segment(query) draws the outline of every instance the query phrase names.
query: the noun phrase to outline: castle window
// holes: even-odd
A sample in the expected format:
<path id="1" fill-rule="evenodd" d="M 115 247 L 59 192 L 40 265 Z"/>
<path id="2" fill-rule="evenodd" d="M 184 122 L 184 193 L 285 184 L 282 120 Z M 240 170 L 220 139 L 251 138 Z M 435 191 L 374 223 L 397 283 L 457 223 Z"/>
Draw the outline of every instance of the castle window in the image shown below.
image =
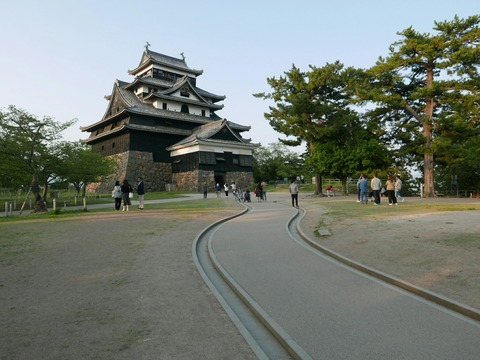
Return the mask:
<path id="1" fill-rule="evenodd" d="M 187 113 L 188 115 L 189 111 L 188 105 L 183 104 L 181 108 L 181 112 L 183 113 Z"/>
<path id="2" fill-rule="evenodd" d="M 205 116 L 206 114 L 205 110 L 202 110 L 202 116 Z"/>
<path id="3" fill-rule="evenodd" d="M 167 110 L 167 103 L 163 103 L 162 105 L 162 109 L 165 110 Z"/>
<path id="4" fill-rule="evenodd" d="M 116 148 L 115 147 L 115 142 L 112 142 L 112 149 Z"/>
<path id="5" fill-rule="evenodd" d="M 252 156 L 243 155 L 239 155 L 240 165 L 240 166 L 244 166 L 249 167 L 253 165 Z"/>
<path id="6" fill-rule="evenodd" d="M 203 152 L 201 152 L 200 155 L 200 164 L 216 164 L 216 162 L 215 153 Z"/>

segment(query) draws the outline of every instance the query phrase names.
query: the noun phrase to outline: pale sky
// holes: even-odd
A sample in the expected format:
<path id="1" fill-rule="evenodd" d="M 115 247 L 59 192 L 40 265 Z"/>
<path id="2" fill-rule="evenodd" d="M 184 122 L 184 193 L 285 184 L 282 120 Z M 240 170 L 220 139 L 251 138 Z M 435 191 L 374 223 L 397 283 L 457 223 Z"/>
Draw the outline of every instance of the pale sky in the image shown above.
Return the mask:
<path id="1" fill-rule="evenodd" d="M 276 141 L 283 136 L 272 129 L 263 114 L 268 111 L 268 102 L 252 97 L 253 93 L 271 91 L 266 82 L 267 77 L 279 77 L 294 64 L 302 70 L 307 70 L 310 64 L 319 67 L 338 60 L 346 65 L 361 68 L 371 67 L 379 57 L 387 55 L 389 45 L 400 39 L 396 33 L 411 26 L 418 31 L 433 33 L 434 21 L 452 20 L 455 15 L 463 18 L 480 13 L 480 4 L 470 0 L 343 0 L 338 1 L 308 0 L 287 1 L 281 0 L 235 0 L 172 1 L 152 0 L 84 0 L 80 1 L 60 0 L 0 0 L 0 109 L 12 104 L 39 117 L 49 116 L 60 122 L 75 118 L 79 121 L 64 133 L 64 139 L 72 141 L 87 138 L 89 133 L 82 133 L 79 128 L 100 121 L 108 104 L 104 97 L 110 94 L 115 80 L 134 81 L 127 71 L 138 66 L 146 42 L 150 42 L 150 50 L 179 58 L 182 51 L 190 68 L 205 70 L 197 80 L 197 86 L 213 93 L 226 96 L 223 110 L 217 111 L 218 116 L 252 128 L 242 136 L 265 146 Z"/>

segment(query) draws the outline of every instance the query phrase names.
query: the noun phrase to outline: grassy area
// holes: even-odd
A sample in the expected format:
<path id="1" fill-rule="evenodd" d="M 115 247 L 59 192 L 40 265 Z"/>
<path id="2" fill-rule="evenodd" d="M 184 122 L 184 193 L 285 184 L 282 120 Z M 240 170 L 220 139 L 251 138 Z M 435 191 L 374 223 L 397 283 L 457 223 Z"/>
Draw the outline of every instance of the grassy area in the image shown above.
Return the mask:
<path id="1" fill-rule="evenodd" d="M 327 216 L 340 220 L 344 218 L 361 218 L 384 217 L 403 215 L 409 215 L 431 213 L 450 211 L 461 211 L 480 210 L 480 203 L 448 203 L 432 200 L 428 202 L 424 201 L 408 201 L 401 203 L 397 206 L 390 206 L 384 202 L 380 206 L 375 206 L 370 203 L 366 206 L 360 204 L 355 201 L 336 200 L 332 200 L 327 203 L 323 202 L 322 205 L 328 208 Z"/>
<path id="2" fill-rule="evenodd" d="M 26 194 L 16 197 L 5 193 L 0 196 L 0 212 L 5 212 L 5 203 L 13 204 L 15 203 L 14 211 L 18 211 L 20 210 L 25 199 Z M 72 195 L 65 192 L 63 193 L 59 193 L 57 200 L 56 198 L 57 207 L 63 207 L 66 203 L 66 207 L 79 205 L 83 205 L 83 198 Z M 176 198 L 185 196 L 185 193 L 177 192 L 150 192 L 145 195 L 145 200 L 152 200 Z M 112 200 L 111 194 L 97 194 L 93 195 L 91 194 L 86 197 L 87 204 L 93 205 L 100 204 L 111 203 L 113 199 Z M 24 209 L 28 210 L 32 209 L 30 207 L 34 200 L 33 195 L 30 195 L 27 199 Z M 48 198 L 48 206 L 52 208 L 53 199 Z"/>
<path id="3" fill-rule="evenodd" d="M 198 214 L 222 209 L 233 205 L 231 199 L 223 198 L 211 198 L 206 200 L 204 199 L 191 200 L 178 202 L 171 202 L 155 204 L 148 204 L 143 212 L 147 212 L 151 210 L 172 210 L 178 213 L 190 213 L 194 212 Z M 71 210 L 60 208 L 43 213 L 23 215 L 18 215 L 6 217 L 0 217 L 0 224 L 4 224 L 13 222 L 30 221 L 46 221 L 66 219 L 99 213 L 110 214 L 117 214 L 113 209 L 112 199 L 108 199 L 107 203 L 112 203 L 112 207 L 102 208 L 88 208 L 87 204 L 87 210 L 79 209 Z M 132 206 L 131 212 L 137 212 L 138 210 Z M 180 196 L 174 196 L 170 198 L 175 198 Z"/>

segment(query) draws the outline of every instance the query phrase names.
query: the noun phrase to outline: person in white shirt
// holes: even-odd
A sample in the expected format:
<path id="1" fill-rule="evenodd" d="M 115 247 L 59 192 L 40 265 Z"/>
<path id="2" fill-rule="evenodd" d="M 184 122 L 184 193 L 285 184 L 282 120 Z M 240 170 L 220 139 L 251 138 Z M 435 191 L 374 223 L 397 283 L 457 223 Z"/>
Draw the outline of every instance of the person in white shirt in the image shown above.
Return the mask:
<path id="1" fill-rule="evenodd" d="M 400 192 L 402 188 L 402 182 L 399 176 L 397 174 L 396 179 L 394 187 L 395 185 L 395 197 L 403 202 L 404 202 L 405 198 L 400 195 Z"/>
<path id="2" fill-rule="evenodd" d="M 373 193 L 374 199 L 374 203 L 375 205 L 379 205 L 381 201 L 380 196 L 380 192 L 382 185 L 380 179 L 378 178 L 376 173 L 375 172 L 374 176 L 371 181 L 371 188 Z"/>
<path id="3" fill-rule="evenodd" d="M 298 183 L 293 180 L 289 187 L 289 191 L 291 195 L 292 202 L 292 206 L 299 208 L 298 207 L 298 195 L 299 187 Z"/>

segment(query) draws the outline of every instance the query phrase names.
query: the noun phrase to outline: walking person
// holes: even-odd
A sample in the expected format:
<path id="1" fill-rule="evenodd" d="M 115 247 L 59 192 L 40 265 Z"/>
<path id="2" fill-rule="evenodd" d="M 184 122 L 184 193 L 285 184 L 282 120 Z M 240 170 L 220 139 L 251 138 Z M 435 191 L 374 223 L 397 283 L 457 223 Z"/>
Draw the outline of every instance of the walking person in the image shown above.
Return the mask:
<path id="1" fill-rule="evenodd" d="M 143 208 L 144 210 L 144 198 L 145 192 L 144 187 L 144 182 L 142 177 L 139 177 L 138 180 L 137 191 L 139 203 L 139 207 L 138 208 L 142 210 Z"/>
<path id="2" fill-rule="evenodd" d="M 400 193 L 402 188 L 402 182 L 400 178 L 401 177 L 397 175 L 396 177 L 395 186 L 395 197 L 401 201 L 404 202 L 405 199 L 404 198 Z"/>
<path id="3" fill-rule="evenodd" d="M 377 173 L 375 173 L 374 176 L 371 181 L 371 185 L 370 185 L 372 190 L 374 199 L 374 203 L 375 205 L 379 205 L 381 201 L 380 196 L 380 191 L 382 186 L 381 181 L 378 177 Z"/>
<path id="4" fill-rule="evenodd" d="M 263 201 L 267 201 L 267 183 L 265 180 L 261 182 L 262 190 L 262 197 Z"/>
<path id="5" fill-rule="evenodd" d="M 227 196 L 228 198 L 228 193 L 229 189 L 227 184 L 225 182 L 224 187 L 225 196 Z"/>
<path id="6" fill-rule="evenodd" d="M 133 195 L 133 189 L 132 187 L 127 180 L 128 179 L 124 179 L 121 186 L 123 205 L 122 211 L 129 211 L 129 206 L 131 206 L 130 194 L 132 193 L 132 197 Z"/>
<path id="7" fill-rule="evenodd" d="M 296 183 L 293 179 L 289 187 L 289 191 L 291 195 L 292 202 L 292 206 L 298 208 L 298 198 L 299 186 L 297 182 Z"/>
<path id="8" fill-rule="evenodd" d="M 398 205 L 397 200 L 395 194 L 395 184 L 393 176 L 389 175 L 386 184 L 386 189 L 389 202 L 389 205 L 394 205 L 392 204 Z"/>
<path id="9" fill-rule="evenodd" d="M 115 208 L 118 212 L 120 210 L 122 199 L 122 193 L 120 183 L 119 181 L 116 181 L 114 187 L 112 191 L 112 197 L 114 197 L 115 203 Z"/>
<path id="10" fill-rule="evenodd" d="M 203 186 L 203 198 L 206 199 L 207 197 L 208 191 L 208 187 L 206 182 Z"/>
<path id="11" fill-rule="evenodd" d="M 216 187 L 215 187 L 217 198 L 220 198 L 221 196 L 221 187 L 219 183 L 216 183 Z"/>

